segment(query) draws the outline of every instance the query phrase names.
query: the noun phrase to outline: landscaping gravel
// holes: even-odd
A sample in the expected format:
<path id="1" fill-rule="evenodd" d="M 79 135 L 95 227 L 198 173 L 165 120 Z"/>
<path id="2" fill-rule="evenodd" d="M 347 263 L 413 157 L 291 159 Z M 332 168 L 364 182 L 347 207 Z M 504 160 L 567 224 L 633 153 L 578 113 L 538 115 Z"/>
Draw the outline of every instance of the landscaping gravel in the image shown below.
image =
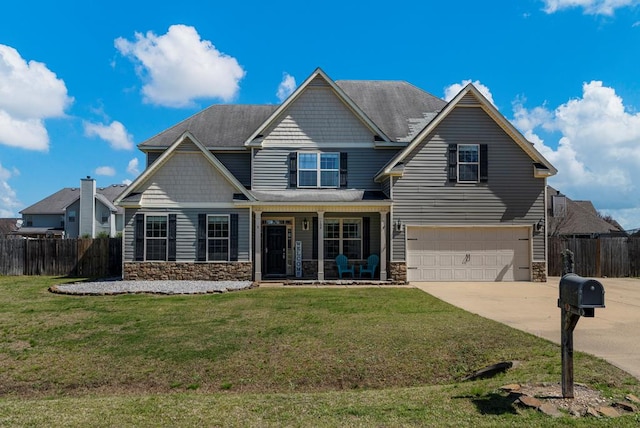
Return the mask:
<path id="1" fill-rule="evenodd" d="M 96 295 L 131 294 L 140 293 L 167 294 L 197 294 L 218 293 L 241 290 L 252 288 L 253 284 L 251 281 L 184 281 L 166 280 L 144 281 L 133 281 L 115 280 L 113 281 L 107 281 L 87 282 L 57 285 L 50 287 L 50 292 L 65 294 Z"/>

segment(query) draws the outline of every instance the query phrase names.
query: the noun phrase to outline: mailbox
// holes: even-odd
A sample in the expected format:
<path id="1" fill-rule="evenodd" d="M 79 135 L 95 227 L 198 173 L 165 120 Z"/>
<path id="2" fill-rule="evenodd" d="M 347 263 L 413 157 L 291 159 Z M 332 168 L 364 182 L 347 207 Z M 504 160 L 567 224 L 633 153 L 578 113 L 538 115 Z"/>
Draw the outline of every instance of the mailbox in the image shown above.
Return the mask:
<path id="1" fill-rule="evenodd" d="M 558 306 L 568 305 L 574 308 L 580 309 L 605 308 L 604 297 L 604 289 L 602 284 L 598 280 L 584 278 L 572 273 L 563 276 L 560 281 L 560 294 Z"/>

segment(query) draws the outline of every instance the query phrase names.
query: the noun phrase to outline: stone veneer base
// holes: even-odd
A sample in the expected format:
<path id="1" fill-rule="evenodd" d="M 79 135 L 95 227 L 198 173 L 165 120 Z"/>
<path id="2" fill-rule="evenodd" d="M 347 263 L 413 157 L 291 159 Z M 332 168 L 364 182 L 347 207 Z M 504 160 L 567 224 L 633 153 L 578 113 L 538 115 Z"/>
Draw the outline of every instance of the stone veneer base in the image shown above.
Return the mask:
<path id="1" fill-rule="evenodd" d="M 389 279 L 395 282 L 406 283 L 407 281 L 407 271 L 405 262 L 389 262 Z"/>
<path id="2" fill-rule="evenodd" d="M 194 280 L 217 281 L 252 281 L 252 262 L 207 263 L 172 262 L 125 262 L 123 268 L 123 280 Z"/>
<path id="3" fill-rule="evenodd" d="M 532 276 L 531 278 L 532 282 L 547 282 L 546 262 L 532 262 Z"/>

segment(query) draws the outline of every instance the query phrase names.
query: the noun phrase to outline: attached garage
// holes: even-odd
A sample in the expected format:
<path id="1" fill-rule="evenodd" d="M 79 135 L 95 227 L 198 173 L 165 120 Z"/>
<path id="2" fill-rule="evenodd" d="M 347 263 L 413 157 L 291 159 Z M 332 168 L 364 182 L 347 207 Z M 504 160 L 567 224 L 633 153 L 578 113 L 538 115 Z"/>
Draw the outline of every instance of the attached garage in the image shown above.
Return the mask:
<path id="1" fill-rule="evenodd" d="M 408 226 L 407 231 L 407 281 L 527 281 L 531 279 L 530 274 L 530 228 L 506 226 L 502 227 L 416 227 Z"/>

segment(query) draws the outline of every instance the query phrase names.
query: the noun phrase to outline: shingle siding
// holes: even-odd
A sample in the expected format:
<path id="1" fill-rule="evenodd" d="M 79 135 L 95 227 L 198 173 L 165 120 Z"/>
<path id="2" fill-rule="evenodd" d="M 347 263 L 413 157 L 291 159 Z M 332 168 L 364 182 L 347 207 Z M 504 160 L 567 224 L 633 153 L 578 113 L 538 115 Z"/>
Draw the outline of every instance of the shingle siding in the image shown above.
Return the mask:
<path id="1" fill-rule="evenodd" d="M 398 179 L 393 189 L 394 217 L 407 224 L 420 225 L 516 225 L 531 226 L 544 216 L 544 180 L 534 178 L 531 158 L 480 108 L 466 108 L 458 107 L 407 157 L 403 177 Z M 449 183 L 447 179 L 447 144 L 488 144 L 488 182 L 475 184 Z M 394 260 L 405 260 L 404 233 L 394 232 L 393 255 Z M 533 258 L 542 261 L 545 255 L 544 234 L 534 235 Z"/>

